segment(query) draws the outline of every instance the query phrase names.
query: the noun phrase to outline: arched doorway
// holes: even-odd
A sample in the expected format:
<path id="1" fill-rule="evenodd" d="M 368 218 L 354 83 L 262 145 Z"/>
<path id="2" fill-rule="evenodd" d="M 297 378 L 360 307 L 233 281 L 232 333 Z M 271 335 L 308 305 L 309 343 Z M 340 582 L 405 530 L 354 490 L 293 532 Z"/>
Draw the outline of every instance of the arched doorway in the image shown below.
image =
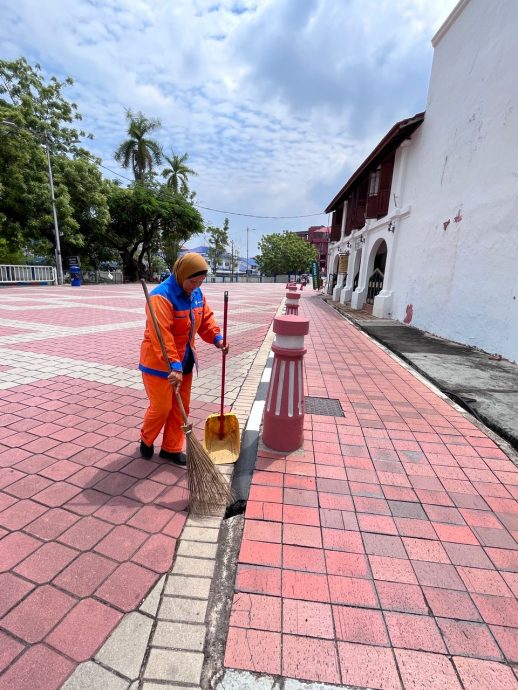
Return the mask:
<path id="1" fill-rule="evenodd" d="M 382 291 L 387 257 L 387 243 L 382 239 L 374 245 L 373 250 L 374 257 L 371 272 L 368 281 L 366 302 L 369 304 L 373 304 L 376 296 Z"/>
<path id="2" fill-rule="evenodd" d="M 333 295 L 333 290 L 337 284 L 338 274 L 339 260 L 340 258 L 338 252 L 337 252 L 333 260 L 331 273 L 328 277 L 328 293 Z"/>

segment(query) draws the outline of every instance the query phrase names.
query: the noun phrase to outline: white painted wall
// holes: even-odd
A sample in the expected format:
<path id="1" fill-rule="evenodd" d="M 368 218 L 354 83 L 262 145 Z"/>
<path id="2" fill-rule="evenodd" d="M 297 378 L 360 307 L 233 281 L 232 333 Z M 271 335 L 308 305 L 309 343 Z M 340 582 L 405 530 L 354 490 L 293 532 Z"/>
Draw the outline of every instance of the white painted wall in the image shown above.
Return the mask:
<path id="1" fill-rule="evenodd" d="M 446 31 L 437 35 L 425 122 L 416 132 L 408 149 L 408 165 L 399 206 L 411 205 L 411 212 L 398 223 L 391 286 L 393 292 L 391 317 L 403 321 L 408 304 L 413 304 L 413 325 L 433 333 L 518 360 L 518 0 L 469 0 Z M 445 231 L 442 223 L 449 222 Z"/>

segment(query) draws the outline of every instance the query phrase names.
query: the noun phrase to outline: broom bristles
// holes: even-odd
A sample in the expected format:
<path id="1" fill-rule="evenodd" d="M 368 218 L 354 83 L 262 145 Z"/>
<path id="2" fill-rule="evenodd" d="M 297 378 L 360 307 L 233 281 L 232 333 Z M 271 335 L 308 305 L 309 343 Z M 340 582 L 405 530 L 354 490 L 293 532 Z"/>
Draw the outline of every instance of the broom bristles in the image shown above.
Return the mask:
<path id="1" fill-rule="evenodd" d="M 189 507 L 192 513 L 207 514 L 217 512 L 218 508 L 228 505 L 232 499 L 232 492 L 230 486 L 215 466 L 201 443 L 192 432 L 192 430 L 185 430 L 187 447 L 187 476 L 190 499 Z"/>

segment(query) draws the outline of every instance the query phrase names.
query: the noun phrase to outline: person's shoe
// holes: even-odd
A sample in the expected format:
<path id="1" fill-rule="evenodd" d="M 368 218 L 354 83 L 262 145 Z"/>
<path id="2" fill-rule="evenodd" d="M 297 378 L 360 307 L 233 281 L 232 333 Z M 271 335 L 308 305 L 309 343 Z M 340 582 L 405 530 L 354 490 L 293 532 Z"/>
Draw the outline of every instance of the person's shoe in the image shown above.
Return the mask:
<path id="1" fill-rule="evenodd" d="M 180 452 L 171 452 L 161 449 L 159 455 L 160 457 L 180 466 L 186 466 L 186 457 L 184 453 Z"/>
<path id="2" fill-rule="evenodd" d="M 154 447 L 152 443 L 150 446 L 146 445 L 141 439 L 140 446 L 140 453 L 142 457 L 146 459 L 150 459 L 153 456 L 154 452 Z"/>

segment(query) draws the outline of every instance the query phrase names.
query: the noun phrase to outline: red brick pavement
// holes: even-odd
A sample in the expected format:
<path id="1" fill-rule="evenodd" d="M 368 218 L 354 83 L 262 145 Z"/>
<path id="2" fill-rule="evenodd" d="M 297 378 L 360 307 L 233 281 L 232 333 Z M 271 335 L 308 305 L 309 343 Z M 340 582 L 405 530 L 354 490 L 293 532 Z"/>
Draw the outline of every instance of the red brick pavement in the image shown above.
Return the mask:
<path id="1" fill-rule="evenodd" d="M 389 690 L 511 690 L 517 687 L 518 648 L 518 469 L 486 434 L 310 292 L 304 292 L 301 309 L 311 322 L 306 359 L 307 394 L 339 399 L 346 417 L 306 416 L 304 451 L 286 457 L 261 451 L 258 458 L 246 514 L 225 661 L 227 667 L 294 677 L 299 679 Z"/>
<path id="2" fill-rule="evenodd" d="M 54 690 L 60 687 L 78 663 L 92 657 L 125 613 L 136 609 L 160 576 L 172 566 L 176 542 L 186 521 L 185 471 L 154 459 L 148 462 L 138 457 L 137 442 L 146 400 L 142 390 L 97 381 L 100 372 L 88 368 L 89 363 L 121 367 L 134 376 L 143 329 L 144 300 L 140 286 L 109 287 L 10 289 L 0 292 L 0 318 L 12 323 L 1 327 L 0 336 L 45 335 L 43 339 L 19 342 L 0 342 L 0 351 L 24 355 L 33 353 L 36 374 L 43 354 L 85 362 L 84 378 L 65 376 L 58 369 L 48 378 L 0 390 L 0 690 Z M 229 327 L 241 323 L 251 327 L 232 338 L 230 359 L 261 345 L 283 292 L 283 286 L 237 286 L 209 285 L 206 291 L 213 308 L 221 309 L 223 289 L 231 290 Z M 193 401 L 191 417 L 199 431 L 216 406 Z M 216 349 L 200 343 L 201 369 L 220 362 Z M 100 324 L 130 324 L 110 331 L 74 332 L 78 328 L 93 327 Z M 57 325 L 67 327 L 60 333 L 52 328 Z M 55 308 L 55 300 L 62 301 L 65 306 Z"/>

